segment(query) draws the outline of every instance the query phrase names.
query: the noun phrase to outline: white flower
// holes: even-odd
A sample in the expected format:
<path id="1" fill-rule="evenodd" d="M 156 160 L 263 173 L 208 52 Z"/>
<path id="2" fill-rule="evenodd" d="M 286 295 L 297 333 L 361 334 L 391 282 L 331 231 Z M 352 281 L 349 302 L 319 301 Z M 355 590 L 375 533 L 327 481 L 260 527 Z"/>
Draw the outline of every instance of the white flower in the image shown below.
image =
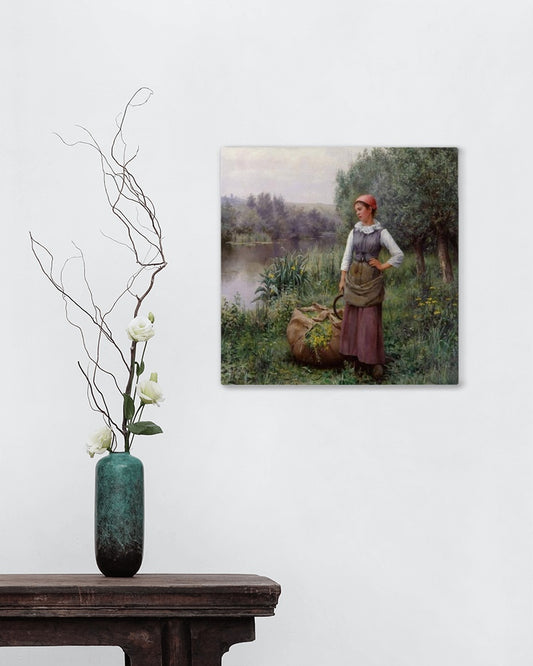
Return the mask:
<path id="1" fill-rule="evenodd" d="M 159 406 L 160 402 L 164 401 L 163 394 L 157 382 L 157 373 L 152 373 L 149 380 L 140 381 L 137 385 L 137 389 L 140 399 L 143 404 L 155 404 Z"/>
<path id="2" fill-rule="evenodd" d="M 152 321 L 148 317 L 138 316 L 131 321 L 126 330 L 130 339 L 137 342 L 146 341 L 154 336 L 155 332 Z"/>
<path id="3" fill-rule="evenodd" d="M 105 426 L 97 431 L 91 436 L 87 445 L 87 451 L 92 459 L 95 454 L 101 454 L 110 448 L 112 441 L 112 430 Z"/>

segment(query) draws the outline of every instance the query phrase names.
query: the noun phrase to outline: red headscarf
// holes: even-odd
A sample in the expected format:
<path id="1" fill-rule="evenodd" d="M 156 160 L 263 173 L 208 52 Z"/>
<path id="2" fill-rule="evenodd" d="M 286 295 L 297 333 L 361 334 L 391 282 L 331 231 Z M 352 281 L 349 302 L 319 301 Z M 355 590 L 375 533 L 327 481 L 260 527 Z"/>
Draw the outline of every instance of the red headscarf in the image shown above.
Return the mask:
<path id="1" fill-rule="evenodd" d="M 367 194 L 363 194 L 358 197 L 354 203 L 360 202 L 364 203 L 368 205 L 375 211 L 377 210 L 377 204 L 376 200 L 373 195 Z"/>

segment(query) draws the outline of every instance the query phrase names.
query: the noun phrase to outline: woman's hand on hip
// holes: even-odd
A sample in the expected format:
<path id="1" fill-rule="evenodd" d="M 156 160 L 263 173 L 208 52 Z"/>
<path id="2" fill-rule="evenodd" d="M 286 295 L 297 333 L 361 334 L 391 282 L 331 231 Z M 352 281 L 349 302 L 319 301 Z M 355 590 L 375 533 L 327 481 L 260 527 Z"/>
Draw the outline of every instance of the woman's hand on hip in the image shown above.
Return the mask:
<path id="1" fill-rule="evenodd" d="M 381 271 L 383 271 L 392 266 L 388 263 L 382 264 L 377 258 L 373 258 L 368 261 L 369 265 L 376 268 Z"/>

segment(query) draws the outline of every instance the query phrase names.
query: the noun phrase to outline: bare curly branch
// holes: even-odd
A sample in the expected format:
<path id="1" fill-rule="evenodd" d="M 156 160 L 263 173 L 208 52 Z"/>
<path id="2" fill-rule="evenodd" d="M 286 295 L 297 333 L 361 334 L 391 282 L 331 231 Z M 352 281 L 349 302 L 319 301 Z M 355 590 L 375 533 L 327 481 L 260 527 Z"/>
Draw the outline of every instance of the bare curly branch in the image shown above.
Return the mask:
<path id="1" fill-rule="evenodd" d="M 136 267 L 132 272 L 126 283 L 105 311 L 97 304 L 89 279 L 84 255 L 81 249 L 73 243 L 79 254 L 66 260 L 56 278 L 54 257 L 50 250 L 30 233 L 31 249 L 42 272 L 63 298 L 66 320 L 80 332 L 83 349 L 89 361 L 89 368 L 86 372 L 78 361 L 80 369 L 87 383 L 87 396 L 90 407 L 103 415 L 105 422 L 117 432 L 121 432 L 125 441 L 125 450 L 129 450 L 129 435 L 124 418 L 121 426 L 113 419 L 100 382 L 106 377 L 111 380 L 119 394 L 131 394 L 135 374 L 136 342 L 131 343 L 128 359 L 115 340 L 107 319 L 125 297 L 134 297 L 133 317 L 137 316 L 143 303 L 154 287 L 156 277 L 167 265 L 163 249 L 163 237 L 153 201 L 146 194 L 131 170 L 131 166 L 140 153 L 138 147 L 128 155 L 128 145 L 124 135 L 125 121 L 131 109 L 145 105 L 153 93 L 151 89 L 142 87 L 135 92 L 115 120 L 117 128 L 107 156 L 91 131 L 78 124 L 85 137 L 70 143 L 57 133 L 62 143 L 70 147 L 85 146 L 97 152 L 99 159 L 104 192 L 110 209 L 123 231 L 126 241 L 102 232 L 103 236 L 119 246 L 126 247 L 131 254 Z M 82 264 L 82 278 L 86 293 L 87 304 L 75 297 L 65 284 L 64 275 L 66 266 L 77 258 Z M 127 378 L 123 392 L 115 374 L 103 365 L 102 354 L 104 343 L 110 346 L 118 356 L 121 366 L 126 370 Z M 96 330 L 96 338 L 92 347 L 82 326 L 71 315 L 72 308 L 82 315 Z M 137 287 L 138 294 L 133 289 L 143 275 L 147 280 L 145 285 Z"/>

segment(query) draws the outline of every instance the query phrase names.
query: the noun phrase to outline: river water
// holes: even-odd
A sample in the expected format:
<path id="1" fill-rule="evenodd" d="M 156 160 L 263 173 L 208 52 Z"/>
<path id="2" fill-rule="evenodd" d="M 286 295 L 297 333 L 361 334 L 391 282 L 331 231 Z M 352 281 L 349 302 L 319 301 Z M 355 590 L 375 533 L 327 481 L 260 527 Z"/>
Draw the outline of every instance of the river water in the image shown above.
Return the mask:
<path id="1" fill-rule="evenodd" d="M 255 291 L 260 283 L 260 275 L 273 259 L 294 251 L 305 253 L 311 249 L 316 248 L 325 250 L 334 245 L 336 240 L 335 235 L 331 234 L 318 239 L 290 240 L 250 245 L 232 245 L 226 244 L 222 247 L 221 270 L 221 296 L 232 302 L 238 293 L 241 299 L 241 303 L 248 308 L 255 307 L 252 302 L 255 297 Z"/>

